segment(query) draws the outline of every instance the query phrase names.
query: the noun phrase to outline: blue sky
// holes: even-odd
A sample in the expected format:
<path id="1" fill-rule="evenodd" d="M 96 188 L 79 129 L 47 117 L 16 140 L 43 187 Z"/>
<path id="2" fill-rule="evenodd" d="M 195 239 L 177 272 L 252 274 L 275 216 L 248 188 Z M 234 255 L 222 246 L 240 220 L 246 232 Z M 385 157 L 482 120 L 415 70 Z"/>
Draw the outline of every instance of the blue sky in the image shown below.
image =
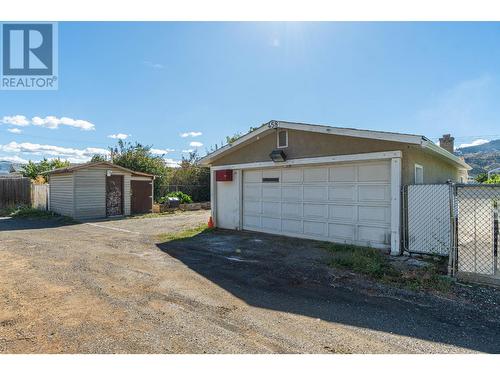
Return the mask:
<path id="1" fill-rule="evenodd" d="M 120 134 L 130 140 L 149 145 L 172 161 L 179 160 L 185 150 L 198 149 L 203 156 L 208 147 L 237 132 L 244 132 L 251 126 L 257 126 L 272 119 L 421 134 L 436 140 L 443 133 L 452 133 L 460 144 L 500 138 L 500 23 L 206 23 L 166 23 L 59 23 L 59 89 L 55 91 L 0 91 L 0 159 L 37 160 L 45 156 L 67 158 L 75 162 L 87 160 L 90 155 L 117 143 L 111 136 Z"/>

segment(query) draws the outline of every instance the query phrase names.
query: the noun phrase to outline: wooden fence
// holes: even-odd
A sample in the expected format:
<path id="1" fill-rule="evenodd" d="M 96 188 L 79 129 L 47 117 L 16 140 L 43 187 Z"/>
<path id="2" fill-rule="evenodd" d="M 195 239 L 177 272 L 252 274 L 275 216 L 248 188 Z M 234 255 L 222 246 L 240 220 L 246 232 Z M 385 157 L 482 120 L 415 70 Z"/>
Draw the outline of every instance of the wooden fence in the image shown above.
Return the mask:
<path id="1" fill-rule="evenodd" d="M 47 184 L 42 185 L 32 184 L 30 178 L 21 177 L 17 178 L 0 178 L 0 209 L 5 208 L 22 205 L 31 206 L 34 208 L 41 210 L 48 210 L 48 205 L 49 185 Z"/>
<path id="2" fill-rule="evenodd" d="M 0 208 L 4 208 L 11 207 L 17 205 L 31 205 L 31 179 L 23 177 L 18 178 L 0 178 Z"/>
<path id="3" fill-rule="evenodd" d="M 48 210 L 48 206 L 49 184 L 32 184 L 31 189 L 31 206 L 36 209 L 45 211 Z"/>

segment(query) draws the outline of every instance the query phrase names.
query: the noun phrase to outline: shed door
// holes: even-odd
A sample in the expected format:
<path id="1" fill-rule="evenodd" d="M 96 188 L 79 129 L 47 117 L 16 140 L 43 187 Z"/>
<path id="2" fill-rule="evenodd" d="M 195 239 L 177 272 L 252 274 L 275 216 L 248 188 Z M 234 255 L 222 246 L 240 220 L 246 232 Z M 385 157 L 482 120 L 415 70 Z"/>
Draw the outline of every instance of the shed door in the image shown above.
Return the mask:
<path id="1" fill-rule="evenodd" d="M 131 185 L 132 194 L 131 205 L 132 213 L 135 214 L 144 213 L 148 213 L 152 212 L 152 181 L 132 180 Z"/>
<path id="2" fill-rule="evenodd" d="M 123 176 L 121 175 L 106 176 L 106 216 L 112 216 L 123 215 Z"/>
<path id="3" fill-rule="evenodd" d="M 252 170 L 244 171 L 243 180 L 243 225 L 244 229 L 337 242 L 385 248 L 390 248 L 390 161 L 375 161 L 344 164 L 334 164 L 321 166 Z"/>

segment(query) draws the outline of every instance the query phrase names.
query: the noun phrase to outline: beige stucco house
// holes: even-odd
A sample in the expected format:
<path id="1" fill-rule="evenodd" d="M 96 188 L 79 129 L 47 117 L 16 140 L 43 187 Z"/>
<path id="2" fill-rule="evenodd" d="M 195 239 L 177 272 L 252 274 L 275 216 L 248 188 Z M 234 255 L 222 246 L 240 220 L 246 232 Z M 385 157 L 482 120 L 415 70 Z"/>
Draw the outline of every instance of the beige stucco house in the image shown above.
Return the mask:
<path id="1" fill-rule="evenodd" d="M 92 219 L 119 216 L 124 216 L 139 213 L 152 212 L 154 175 L 135 171 L 107 162 L 97 162 L 81 164 L 65 168 L 60 168 L 49 172 L 49 209 L 56 213 L 78 219 Z"/>
<path id="2" fill-rule="evenodd" d="M 278 121 L 271 121 L 203 158 L 200 163 L 211 168 L 212 217 L 217 227 L 232 229 L 242 229 L 307 238 L 390 249 L 393 254 L 400 254 L 401 186 L 411 184 L 437 184 L 449 181 L 466 182 L 469 166 L 460 158 L 421 135 L 404 134 Z"/>

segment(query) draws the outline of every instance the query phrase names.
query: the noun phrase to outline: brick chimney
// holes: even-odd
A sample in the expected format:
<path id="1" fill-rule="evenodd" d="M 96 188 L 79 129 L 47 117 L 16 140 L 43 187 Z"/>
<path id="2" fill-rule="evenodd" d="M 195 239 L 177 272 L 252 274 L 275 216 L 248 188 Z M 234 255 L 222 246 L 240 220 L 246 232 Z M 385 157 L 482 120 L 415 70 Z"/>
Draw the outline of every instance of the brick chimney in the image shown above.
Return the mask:
<path id="1" fill-rule="evenodd" d="M 440 147 L 452 153 L 454 152 L 454 137 L 450 137 L 452 136 L 449 134 L 445 134 L 439 139 L 439 143 Z"/>

